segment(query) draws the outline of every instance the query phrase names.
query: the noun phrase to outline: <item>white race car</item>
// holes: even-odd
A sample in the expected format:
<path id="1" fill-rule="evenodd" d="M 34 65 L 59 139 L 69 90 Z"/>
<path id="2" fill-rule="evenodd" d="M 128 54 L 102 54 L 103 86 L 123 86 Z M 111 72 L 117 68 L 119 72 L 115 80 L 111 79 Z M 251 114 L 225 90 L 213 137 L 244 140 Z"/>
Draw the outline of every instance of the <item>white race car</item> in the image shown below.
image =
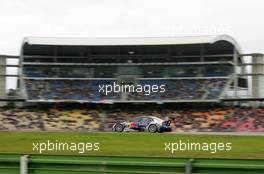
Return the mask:
<path id="1" fill-rule="evenodd" d="M 171 130 L 170 124 L 171 122 L 170 120 L 166 121 L 161 119 L 157 117 L 151 116 L 140 116 L 134 118 L 129 121 L 118 122 L 113 125 L 113 131 L 118 132 L 129 131 L 133 130 L 142 131 L 147 131 L 152 133 L 159 132 L 170 132 Z"/>

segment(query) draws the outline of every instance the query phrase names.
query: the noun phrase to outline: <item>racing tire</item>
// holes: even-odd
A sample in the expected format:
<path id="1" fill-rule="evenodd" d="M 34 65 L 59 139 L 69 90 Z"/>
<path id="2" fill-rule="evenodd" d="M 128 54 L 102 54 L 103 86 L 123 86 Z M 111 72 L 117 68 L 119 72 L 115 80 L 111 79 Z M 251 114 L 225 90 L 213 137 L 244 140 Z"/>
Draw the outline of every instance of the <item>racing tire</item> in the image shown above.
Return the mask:
<path id="1" fill-rule="evenodd" d="M 156 133 L 158 129 L 156 125 L 154 124 L 150 125 L 148 128 L 148 132 L 152 133 Z"/>
<path id="2" fill-rule="evenodd" d="M 115 131 L 118 132 L 123 132 L 124 128 L 124 126 L 122 124 L 118 123 L 115 125 Z"/>

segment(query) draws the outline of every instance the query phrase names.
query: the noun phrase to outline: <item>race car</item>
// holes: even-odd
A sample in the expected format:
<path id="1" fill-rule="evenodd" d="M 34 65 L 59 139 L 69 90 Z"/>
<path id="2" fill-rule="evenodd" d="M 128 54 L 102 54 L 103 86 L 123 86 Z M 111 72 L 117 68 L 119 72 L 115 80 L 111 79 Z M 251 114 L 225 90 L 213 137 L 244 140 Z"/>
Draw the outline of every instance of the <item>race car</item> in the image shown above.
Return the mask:
<path id="1" fill-rule="evenodd" d="M 171 130 L 170 124 L 171 122 L 170 120 L 166 121 L 163 120 L 157 117 L 151 116 L 140 116 L 134 118 L 129 121 L 118 122 L 113 125 L 113 131 L 117 132 L 130 131 L 146 131 L 151 133 L 160 132 L 170 132 Z"/>

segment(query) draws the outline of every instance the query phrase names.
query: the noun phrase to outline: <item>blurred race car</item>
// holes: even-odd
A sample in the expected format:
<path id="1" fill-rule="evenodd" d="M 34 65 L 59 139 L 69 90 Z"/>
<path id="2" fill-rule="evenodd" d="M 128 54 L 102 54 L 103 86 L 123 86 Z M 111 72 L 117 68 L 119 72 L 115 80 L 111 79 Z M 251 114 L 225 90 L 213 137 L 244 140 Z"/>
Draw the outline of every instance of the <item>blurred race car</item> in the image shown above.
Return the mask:
<path id="1" fill-rule="evenodd" d="M 157 117 L 151 116 L 139 116 L 141 117 L 136 117 L 134 118 L 129 121 L 119 122 L 114 124 L 113 127 L 113 131 L 117 132 L 130 131 L 136 130 L 137 131 L 147 131 L 152 133 L 159 132 L 170 132 L 171 130 L 170 123 L 171 123 L 170 119 L 169 121 L 165 121 Z"/>

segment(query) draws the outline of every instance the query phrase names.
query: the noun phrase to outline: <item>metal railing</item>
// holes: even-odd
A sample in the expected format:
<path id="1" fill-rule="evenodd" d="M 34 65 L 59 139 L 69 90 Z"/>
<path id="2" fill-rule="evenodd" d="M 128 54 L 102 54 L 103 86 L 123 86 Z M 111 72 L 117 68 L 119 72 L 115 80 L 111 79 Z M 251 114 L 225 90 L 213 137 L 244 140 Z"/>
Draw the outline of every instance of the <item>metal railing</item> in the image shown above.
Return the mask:
<path id="1" fill-rule="evenodd" d="M 250 159 L 197 159 L 181 158 L 159 157 L 133 157 L 111 156 L 105 156 L 65 155 L 38 155 L 34 154 L 30 155 L 6 154 L 0 154 L 0 174 L 11 174 L 15 173 L 26 174 L 41 174 L 45 173 L 54 174 L 61 174 L 100 173 L 104 173 L 119 174 L 123 173 L 130 174 L 174 174 L 179 173 L 192 174 L 198 173 L 209 174 L 213 173 L 252 174 L 264 174 L 264 160 Z"/>

